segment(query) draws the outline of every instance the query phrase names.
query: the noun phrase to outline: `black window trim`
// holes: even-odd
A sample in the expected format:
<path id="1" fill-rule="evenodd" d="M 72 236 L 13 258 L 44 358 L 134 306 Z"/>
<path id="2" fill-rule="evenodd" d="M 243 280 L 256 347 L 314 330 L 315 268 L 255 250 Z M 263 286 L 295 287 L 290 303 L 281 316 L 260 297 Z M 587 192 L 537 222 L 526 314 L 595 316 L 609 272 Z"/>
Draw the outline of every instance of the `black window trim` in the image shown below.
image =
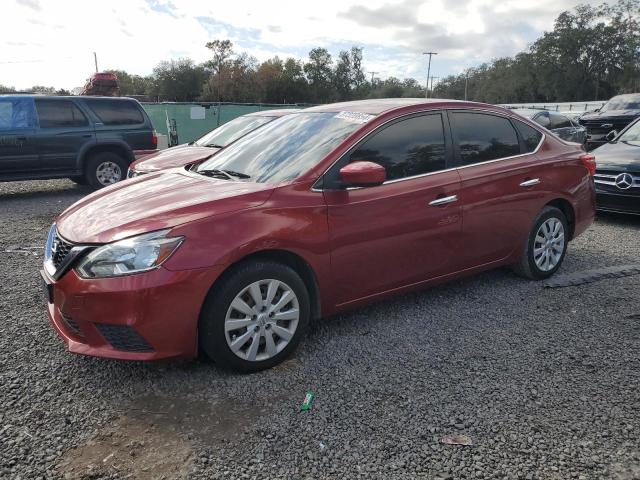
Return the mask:
<path id="1" fill-rule="evenodd" d="M 530 152 L 522 152 L 523 148 L 522 140 L 519 132 L 513 123 L 513 120 L 522 121 L 521 119 L 510 115 L 506 115 L 492 110 L 485 109 L 463 108 L 446 108 L 447 116 L 451 113 L 459 112 L 468 113 L 482 113 L 497 116 L 508 120 L 514 130 L 515 130 L 520 146 L 521 153 L 516 155 L 474 163 L 466 165 L 459 165 L 454 168 L 459 169 L 464 169 L 501 161 L 510 160 L 522 157 L 536 154 L 540 149 L 546 138 L 546 136 L 544 132 L 527 122 L 522 122 L 537 131 L 542 135 L 540 141 L 534 150 Z M 459 158 L 455 158 L 454 162 L 459 162 Z M 451 128 L 451 134 L 453 139 L 453 128 Z M 458 157 L 455 151 L 454 152 L 454 157 Z"/>
<path id="2" fill-rule="evenodd" d="M 440 115 L 442 123 L 445 143 L 445 164 L 446 168 L 441 170 L 385 181 L 381 186 L 438 174 L 455 170 L 456 166 L 450 166 L 454 163 L 452 137 L 446 109 L 440 108 L 434 109 L 428 109 L 407 113 L 400 116 L 387 120 L 355 141 L 348 150 L 323 172 L 313 185 L 311 191 L 315 192 L 330 191 L 343 191 L 327 188 L 323 186 L 324 177 L 341 161 L 355 150 L 371 136 L 380 132 L 390 126 L 401 121 L 420 116 L 429 115 Z M 366 187 L 347 187 L 344 191 L 357 190 Z"/>

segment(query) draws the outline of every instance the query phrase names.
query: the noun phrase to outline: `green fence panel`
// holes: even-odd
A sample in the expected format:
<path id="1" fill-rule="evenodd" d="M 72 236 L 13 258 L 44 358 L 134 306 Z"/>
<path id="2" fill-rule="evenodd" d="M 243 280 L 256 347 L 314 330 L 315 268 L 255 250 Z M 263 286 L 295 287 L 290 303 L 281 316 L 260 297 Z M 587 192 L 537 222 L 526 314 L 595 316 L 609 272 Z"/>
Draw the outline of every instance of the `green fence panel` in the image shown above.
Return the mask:
<path id="1" fill-rule="evenodd" d="M 280 104 L 230 104 L 204 103 L 142 103 L 143 107 L 149 116 L 158 133 L 169 136 L 168 124 L 171 120 L 175 121 L 179 144 L 186 143 L 197 139 L 219 126 L 242 115 L 264 110 L 284 108 L 303 108 L 303 106 Z"/>

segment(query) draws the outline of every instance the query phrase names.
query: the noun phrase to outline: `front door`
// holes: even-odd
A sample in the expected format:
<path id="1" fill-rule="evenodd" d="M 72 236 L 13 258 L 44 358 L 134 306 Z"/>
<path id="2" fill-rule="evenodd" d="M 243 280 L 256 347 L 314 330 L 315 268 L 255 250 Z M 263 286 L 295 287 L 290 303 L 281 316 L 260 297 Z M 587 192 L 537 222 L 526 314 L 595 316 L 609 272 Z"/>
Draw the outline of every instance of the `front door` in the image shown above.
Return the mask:
<path id="1" fill-rule="evenodd" d="M 457 270 L 462 220 L 460 205 L 456 198 L 460 184 L 456 169 L 447 170 L 450 145 L 441 112 L 411 116 L 383 126 L 353 148 L 325 175 L 323 187 L 328 209 L 332 274 L 339 305 L 443 275 Z M 349 162 L 363 160 L 375 162 L 385 166 L 388 181 L 380 186 L 351 189 L 340 188 L 338 170 Z"/>

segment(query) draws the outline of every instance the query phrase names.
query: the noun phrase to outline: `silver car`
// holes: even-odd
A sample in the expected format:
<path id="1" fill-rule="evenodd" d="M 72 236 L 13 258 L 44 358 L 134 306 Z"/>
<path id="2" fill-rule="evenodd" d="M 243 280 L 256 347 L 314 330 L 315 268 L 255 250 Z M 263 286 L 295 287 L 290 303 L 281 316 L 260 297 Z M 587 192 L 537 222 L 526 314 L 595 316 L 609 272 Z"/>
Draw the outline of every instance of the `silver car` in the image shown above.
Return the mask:
<path id="1" fill-rule="evenodd" d="M 586 128 L 579 124 L 578 120 L 570 117 L 569 115 L 553 111 L 532 109 L 514 109 L 513 111 L 532 120 L 551 131 L 563 140 L 582 144 L 586 144 L 587 136 Z"/>

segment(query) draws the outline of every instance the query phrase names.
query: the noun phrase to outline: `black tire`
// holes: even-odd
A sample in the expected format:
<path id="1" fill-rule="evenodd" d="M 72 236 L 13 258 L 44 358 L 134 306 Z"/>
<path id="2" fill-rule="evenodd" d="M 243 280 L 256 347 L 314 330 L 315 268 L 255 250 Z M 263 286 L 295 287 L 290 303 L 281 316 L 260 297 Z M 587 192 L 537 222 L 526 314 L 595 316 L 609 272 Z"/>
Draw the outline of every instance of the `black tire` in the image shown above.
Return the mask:
<path id="1" fill-rule="evenodd" d="M 86 176 L 76 176 L 72 177 L 69 177 L 69 180 L 79 185 L 87 185 L 87 181 L 85 177 Z"/>
<path id="2" fill-rule="evenodd" d="M 266 260 L 258 260 L 241 264 L 222 276 L 208 294 L 202 309 L 199 321 L 199 330 L 198 335 L 200 347 L 206 355 L 223 368 L 229 369 L 241 372 L 254 372 L 270 368 L 282 362 L 293 352 L 305 334 L 308 327 L 310 315 L 310 305 L 309 294 L 304 282 L 293 269 L 283 264 Z M 238 294 L 252 283 L 268 279 L 274 279 L 285 283 L 293 292 L 297 298 L 299 313 L 298 323 L 294 333 L 289 342 L 281 351 L 267 359 L 252 361 L 242 358 L 234 353 L 227 342 L 225 327 L 225 319 L 232 303 Z M 247 334 L 250 327 L 246 327 Z M 250 345 L 254 342 L 252 338 Z"/>
<path id="3" fill-rule="evenodd" d="M 516 273 L 522 277 L 534 280 L 540 280 L 548 278 L 554 274 L 561 266 L 567 251 L 569 232 L 568 223 L 565 215 L 560 209 L 550 206 L 545 206 L 536 219 L 529 234 L 525 248 L 519 261 L 513 268 Z M 559 259 L 554 267 L 548 270 L 541 269 L 536 263 L 534 256 L 534 250 L 538 231 L 543 224 L 553 218 L 557 219 L 562 224 L 563 230 L 563 248 Z"/>
<path id="4" fill-rule="evenodd" d="M 94 188 L 98 189 L 123 180 L 126 179 L 128 166 L 128 162 L 118 154 L 111 152 L 101 152 L 93 155 L 88 159 L 85 168 L 85 179 L 86 183 Z M 118 174 L 118 179 L 110 183 L 106 183 L 99 178 L 99 169 L 102 169 L 106 165 L 111 165 Z M 113 178 L 116 178 L 115 172 Z"/>

